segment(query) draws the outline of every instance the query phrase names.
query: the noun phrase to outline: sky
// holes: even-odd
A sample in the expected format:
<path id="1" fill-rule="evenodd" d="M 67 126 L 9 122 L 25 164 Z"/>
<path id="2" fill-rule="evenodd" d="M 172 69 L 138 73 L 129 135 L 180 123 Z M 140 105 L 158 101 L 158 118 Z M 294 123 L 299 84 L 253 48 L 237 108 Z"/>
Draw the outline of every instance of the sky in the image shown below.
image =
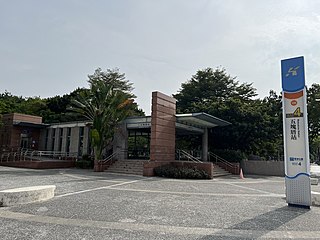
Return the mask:
<path id="1" fill-rule="evenodd" d="M 281 88 L 280 60 L 304 55 L 305 61 L 307 87 L 320 82 L 320 0 L 268 0 L 264 1 L 250 0 L 57 0 L 0 0 L 0 92 L 8 91 L 14 95 L 26 97 L 50 97 L 69 93 L 79 87 L 88 87 L 87 76 L 100 66 L 103 70 L 117 68 L 133 83 L 137 104 L 149 115 L 151 111 L 151 91 L 159 91 L 169 95 L 177 93 L 183 83 L 187 81 L 200 69 L 222 67 L 240 82 L 253 83 L 260 98 L 266 97 L 271 89 L 280 94 Z"/>

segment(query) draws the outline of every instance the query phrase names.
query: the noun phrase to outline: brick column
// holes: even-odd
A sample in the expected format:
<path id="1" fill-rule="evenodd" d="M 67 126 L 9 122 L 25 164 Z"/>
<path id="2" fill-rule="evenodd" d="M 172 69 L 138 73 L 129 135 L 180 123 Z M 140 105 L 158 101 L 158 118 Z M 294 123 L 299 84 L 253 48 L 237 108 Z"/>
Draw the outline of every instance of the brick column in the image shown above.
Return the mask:
<path id="1" fill-rule="evenodd" d="M 152 92 L 152 103 L 151 126 L 151 131 L 150 154 L 150 161 L 175 161 L 175 127 L 176 119 L 175 115 L 176 111 L 176 100 L 173 98 L 163 94 L 159 92 Z"/>
<path id="2" fill-rule="evenodd" d="M 175 160 L 175 132 L 176 116 L 175 118 L 176 110 L 176 99 L 166 95 L 159 92 L 152 92 L 152 103 L 151 126 L 150 156 L 150 162 L 144 165 L 144 176 L 153 176 L 153 168 L 162 165 L 167 164 Z"/>

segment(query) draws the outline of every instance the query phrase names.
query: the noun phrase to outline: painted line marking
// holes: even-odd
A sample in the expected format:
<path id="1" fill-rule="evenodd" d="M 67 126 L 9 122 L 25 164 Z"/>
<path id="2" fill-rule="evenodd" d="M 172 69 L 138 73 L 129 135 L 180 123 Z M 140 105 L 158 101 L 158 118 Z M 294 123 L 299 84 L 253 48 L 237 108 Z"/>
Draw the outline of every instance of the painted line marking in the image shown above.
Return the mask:
<path id="1" fill-rule="evenodd" d="M 257 189 L 249 187 L 242 186 L 236 185 L 238 184 L 229 183 L 225 183 L 225 184 L 233 186 L 240 188 L 254 191 L 263 193 L 265 194 L 269 194 L 273 195 L 276 193 L 273 193 Z"/>
<path id="2" fill-rule="evenodd" d="M 120 186 L 133 183 L 140 181 L 143 181 L 141 180 L 133 180 L 135 181 L 124 182 L 111 185 L 102 187 L 94 188 L 80 191 L 68 193 L 56 196 L 54 197 L 57 198 L 68 196 L 79 194 L 95 191 L 105 189 L 109 189 L 113 187 Z"/>
<path id="3" fill-rule="evenodd" d="M 238 181 L 225 181 L 225 179 L 221 180 L 216 179 L 208 180 L 196 181 L 198 180 L 182 180 L 176 179 L 178 180 L 172 179 L 166 179 L 162 180 L 162 179 L 158 181 L 171 182 L 177 182 L 194 183 L 212 184 L 218 183 L 219 184 L 229 183 L 244 184 L 252 184 L 269 183 L 284 183 L 284 179 L 283 181 L 270 180 L 252 181 L 242 181 L 244 180 Z M 234 180 L 233 178 L 232 180 Z"/>
<path id="4" fill-rule="evenodd" d="M 77 179 L 85 180 L 90 179 L 92 178 L 78 176 L 70 174 L 59 173 L 61 174 L 61 175 L 72 178 Z"/>
<path id="5" fill-rule="evenodd" d="M 104 179 L 106 180 L 93 180 L 96 182 L 104 182 L 117 183 L 121 183 L 124 181 L 118 180 L 110 180 Z"/>
<path id="6" fill-rule="evenodd" d="M 263 195 L 261 194 L 236 194 L 238 193 L 233 194 L 215 193 L 205 193 L 181 192 L 172 191 L 152 190 L 136 189 L 122 188 L 110 187 L 109 189 L 113 190 L 122 191 L 140 192 L 153 193 L 171 194 L 186 195 L 190 195 L 209 196 L 227 196 L 246 197 L 275 197 L 277 198 L 286 196 L 284 194 L 264 193 Z"/>

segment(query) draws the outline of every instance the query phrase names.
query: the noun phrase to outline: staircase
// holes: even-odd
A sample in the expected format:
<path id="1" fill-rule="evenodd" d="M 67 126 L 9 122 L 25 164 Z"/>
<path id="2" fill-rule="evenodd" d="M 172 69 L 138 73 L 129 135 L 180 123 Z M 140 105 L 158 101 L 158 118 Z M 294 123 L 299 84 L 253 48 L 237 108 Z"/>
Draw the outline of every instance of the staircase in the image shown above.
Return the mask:
<path id="1" fill-rule="evenodd" d="M 116 161 L 110 166 L 105 170 L 106 172 L 119 173 L 137 175 L 143 175 L 143 164 L 147 162 L 149 160 L 137 160 L 131 159 L 129 160 L 120 160 Z"/>
<path id="2" fill-rule="evenodd" d="M 218 177 L 232 175 L 229 171 L 227 171 L 215 164 L 212 166 L 214 167 L 213 170 L 213 178 Z"/>

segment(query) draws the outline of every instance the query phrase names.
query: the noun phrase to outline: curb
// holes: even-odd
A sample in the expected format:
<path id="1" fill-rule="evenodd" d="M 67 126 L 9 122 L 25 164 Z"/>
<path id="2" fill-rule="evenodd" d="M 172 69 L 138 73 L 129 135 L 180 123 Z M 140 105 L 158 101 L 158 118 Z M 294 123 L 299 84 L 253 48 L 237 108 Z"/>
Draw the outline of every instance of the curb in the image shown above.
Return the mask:
<path id="1" fill-rule="evenodd" d="M 54 197 L 54 191 L 57 187 L 54 185 L 47 185 L 43 186 L 36 186 L 19 188 L 4 190 L 0 191 L 0 207 L 5 207 L 12 206 L 20 204 L 24 204 L 41 201 L 47 200 Z"/>

